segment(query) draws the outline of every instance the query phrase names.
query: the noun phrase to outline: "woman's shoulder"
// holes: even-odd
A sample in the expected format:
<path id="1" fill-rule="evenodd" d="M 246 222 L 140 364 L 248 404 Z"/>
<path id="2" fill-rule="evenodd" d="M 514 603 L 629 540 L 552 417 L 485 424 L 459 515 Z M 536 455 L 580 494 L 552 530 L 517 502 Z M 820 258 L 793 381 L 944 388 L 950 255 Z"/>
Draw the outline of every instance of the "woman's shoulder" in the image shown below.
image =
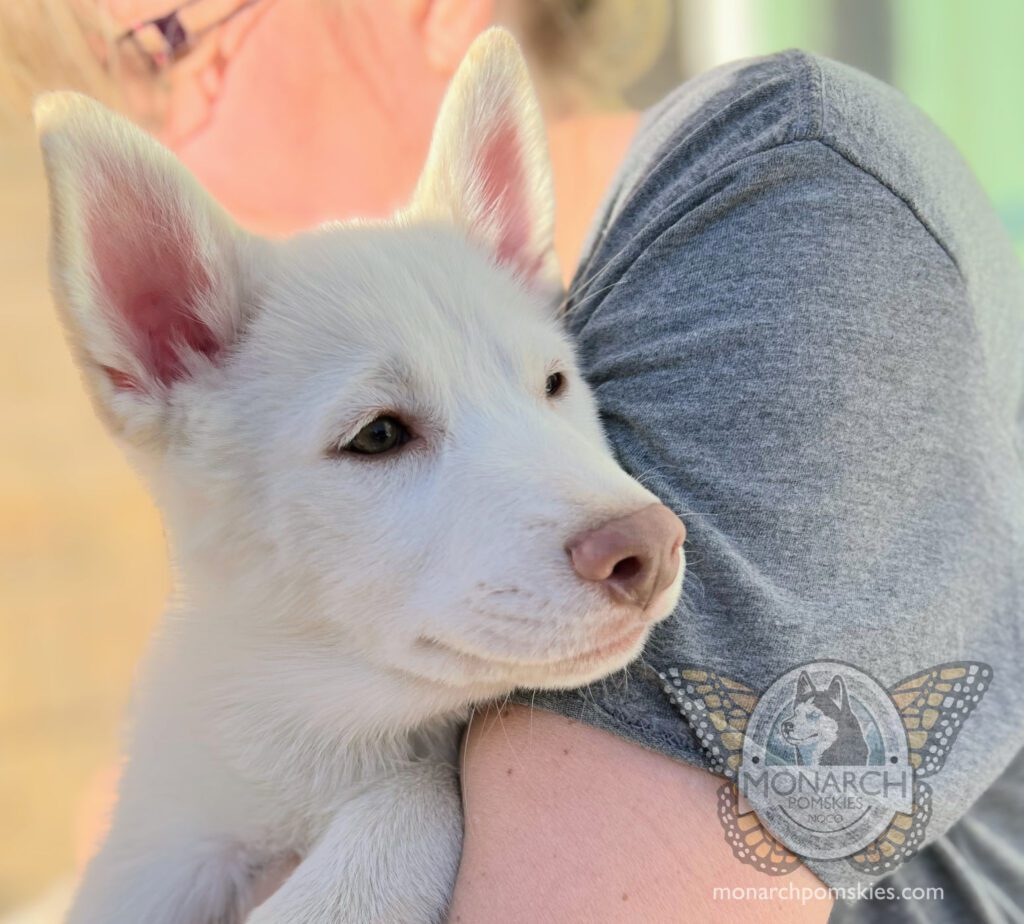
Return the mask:
<path id="1" fill-rule="evenodd" d="M 827 201 L 857 175 L 895 195 L 956 265 L 979 312 L 1003 315 L 1024 296 L 1024 278 L 1010 238 L 971 170 L 952 143 L 928 117 L 896 89 L 863 72 L 824 57 L 797 50 L 729 63 L 683 83 L 645 113 L 629 152 L 609 192 L 591 234 L 589 251 L 603 240 L 630 238 L 673 212 L 697 208 L 730 183 L 758 184 L 767 181 L 759 167 L 806 160 L 811 165 L 818 196 Z M 821 158 L 822 147 L 832 156 Z"/>
<path id="2" fill-rule="evenodd" d="M 763 57 L 739 60 L 715 68 L 682 83 L 646 112 L 641 122 L 632 154 L 642 158 L 665 144 L 685 140 L 696 150 L 711 156 L 707 159 L 721 166 L 730 159 L 782 144 L 819 137 L 821 128 L 821 83 L 819 57 L 797 50 L 790 50 Z"/>
<path id="3" fill-rule="evenodd" d="M 662 198 L 676 198 L 674 190 L 691 190 L 737 161 L 788 142 L 816 137 L 819 130 L 820 85 L 815 58 L 797 50 L 726 64 L 684 82 L 644 113 L 629 151 L 609 191 L 598 225 L 605 227 L 622 216 L 625 205 L 655 206 Z"/>
<path id="4" fill-rule="evenodd" d="M 600 245 L 633 238 L 652 227 L 698 208 L 728 186 L 736 201 L 746 201 L 770 178 L 766 175 L 783 161 L 790 166 L 803 159 L 820 198 L 827 199 L 852 172 L 861 173 L 870 160 L 885 187 L 893 188 L 885 162 L 902 160 L 893 147 L 901 143 L 894 130 L 868 140 L 858 128 L 863 121 L 871 122 L 870 113 L 890 108 L 899 114 L 879 121 L 886 125 L 899 120 L 911 104 L 892 89 L 862 73 L 797 49 L 762 57 L 731 62 L 686 81 L 645 112 L 631 146 L 607 194 L 584 251 L 591 260 Z M 823 147 L 834 148 L 839 156 L 821 157 Z M 870 159 L 862 150 L 872 145 L 876 148 Z M 743 183 L 751 189 L 736 190 Z"/>
<path id="5" fill-rule="evenodd" d="M 908 186 L 908 193 L 925 185 L 928 172 L 971 174 L 953 146 L 931 120 L 895 88 L 859 70 L 824 57 L 799 50 L 791 50 L 722 65 L 683 83 L 645 113 L 619 180 L 642 180 L 667 158 L 677 155 L 675 173 L 688 172 L 693 179 L 708 176 L 736 162 L 779 146 L 806 141 L 819 142 L 835 149 L 855 165 L 889 183 Z"/>

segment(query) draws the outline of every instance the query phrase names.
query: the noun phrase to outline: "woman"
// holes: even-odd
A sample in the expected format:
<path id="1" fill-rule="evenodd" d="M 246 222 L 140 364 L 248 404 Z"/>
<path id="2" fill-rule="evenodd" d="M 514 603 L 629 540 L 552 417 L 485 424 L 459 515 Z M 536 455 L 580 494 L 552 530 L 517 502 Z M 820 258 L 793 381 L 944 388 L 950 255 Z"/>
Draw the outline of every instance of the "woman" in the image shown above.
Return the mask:
<path id="1" fill-rule="evenodd" d="M 845 900 L 889 872 L 885 885 L 942 888 L 943 901 L 873 900 L 835 906 L 842 919 L 1010 920 L 1022 913 L 1024 760 L 1021 604 L 1024 496 L 1019 410 L 1024 389 L 1024 276 L 989 206 L 946 140 L 896 93 L 840 65 L 795 52 L 728 66 L 684 85 L 644 116 L 579 114 L 588 29 L 603 16 L 601 4 L 508 4 L 471 0 L 304 3 L 299 0 L 193 0 L 171 17 L 159 1 L 109 3 L 113 42 L 103 42 L 96 9 L 82 0 L 84 76 L 151 124 L 223 203 L 258 231 L 287 232 L 327 217 L 385 213 L 404 199 L 419 168 L 442 89 L 475 33 L 497 19 L 518 28 L 542 77 L 558 193 L 559 255 L 574 274 L 566 312 L 620 461 L 688 521 L 687 600 L 659 630 L 636 669 L 582 692 L 532 695 L 472 723 L 464 752 L 465 850 L 451 920 L 822 920 L 833 902 L 823 894 L 804 903 L 799 890 L 827 883 Z M 942 770 L 917 789 L 906 833 L 895 832 L 876 871 L 846 860 L 810 860 L 779 880 L 738 859 L 720 826 L 720 780 L 707 772 L 717 757 L 664 694 L 659 674 L 688 664 L 756 697 L 788 670 L 822 660 L 852 664 L 888 688 L 951 662 L 983 665 L 993 679 L 983 701 L 942 746 Z M 726 904 L 716 887 L 765 889 L 767 901 Z M 908 858 L 917 831 L 928 845 Z M 38 86 L 28 54 L 25 86 Z M 32 49 L 22 22 L 18 47 Z M 603 198 L 585 243 L 582 232 Z"/>

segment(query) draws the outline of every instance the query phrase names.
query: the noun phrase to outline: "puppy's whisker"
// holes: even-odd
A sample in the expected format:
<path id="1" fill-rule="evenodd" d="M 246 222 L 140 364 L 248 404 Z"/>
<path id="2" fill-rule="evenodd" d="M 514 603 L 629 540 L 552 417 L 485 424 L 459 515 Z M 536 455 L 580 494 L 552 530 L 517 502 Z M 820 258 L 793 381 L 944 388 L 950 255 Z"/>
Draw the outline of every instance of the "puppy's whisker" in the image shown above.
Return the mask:
<path id="1" fill-rule="evenodd" d="M 514 625 L 523 625 L 533 627 L 538 627 L 546 624 L 542 617 L 499 612 L 489 609 L 485 609 L 469 606 L 468 612 L 498 626 L 509 624 Z"/>

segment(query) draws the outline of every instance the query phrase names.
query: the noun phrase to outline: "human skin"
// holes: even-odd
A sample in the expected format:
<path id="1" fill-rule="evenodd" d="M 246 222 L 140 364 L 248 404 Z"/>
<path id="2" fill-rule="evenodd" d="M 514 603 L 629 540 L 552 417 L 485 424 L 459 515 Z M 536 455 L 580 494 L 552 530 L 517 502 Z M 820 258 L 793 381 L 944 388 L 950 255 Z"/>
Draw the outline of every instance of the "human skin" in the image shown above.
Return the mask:
<path id="1" fill-rule="evenodd" d="M 734 858 L 717 816 L 716 794 L 722 780 L 609 733 L 542 710 L 513 706 L 476 715 L 467 733 L 463 749 L 462 779 L 465 827 L 463 855 L 449 922 L 496 924 L 641 921 L 647 924 L 678 924 L 682 921 L 753 922 L 783 921 L 804 924 L 826 921 L 833 902 L 827 898 L 777 897 L 771 900 L 715 900 L 714 888 L 763 889 L 785 885 L 797 896 L 824 891 L 821 882 L 803 866 L 785 878 L 771 878 Z"/>
<path id="2" fill-rule="evenodd" d="M 131 96 L 167 113 L 157 133 L 223 206 L 252 231 L 286 235 L 326 220 L 351 217 L 385 217 L 407 202 L 420 172 L 444 89 L 473 38 L 494 21 L 494 3 L 486 0 L 258 0 L 204 40 L 169 71 L 169 93 L 150 101 L 134 86 Z M 566 278 L 571 276 L 589 220 L 630 141 L 637 122 L 636 112 L 563 116 L 547 120 L 556 189 L 556 249 Z M 116 22 L 126 24 L 163 14 L 175 0 L 107 0 Z M 204 0 L 212 19 L 219 18 L 242 0 Z"/>
<path id="3" fill-rule="evenodd" d="M 262 0 L 210 36 L 172 69 L 161 136 L 215 197 L 245 225 L 263 233 L 286 234 L 330 218 L 385 216 L 406 200 L 420 171 L 444 88 L 473 38 L 496 18 L 495 4 L 486 0 Z M 608 734 L 555 715 L 512 707 L 500 718 L 477 717 L 467 735 L 463 779 L 467 837 L 450 920 L 468 922 L 641 920 L 652 923 L 691 920 L 821 921 L 827 917 L 829 901 L 711 905 L 711 887 L 779 884 L 734 860 L 716 817 L 716 777 Z M 566 279 L 572 274 L 588 224 L 636 129 L 636 113 L 551 117 L 547 123 L 556 190 L 556 247 Z M 107 0 L 111 13 L 123 24 L 167 12 L 168 0 Z M 797 886 L 821 885 L 803 868 L 787 879 Z M 207 0 L 224 12 L 240 0 Z"/>

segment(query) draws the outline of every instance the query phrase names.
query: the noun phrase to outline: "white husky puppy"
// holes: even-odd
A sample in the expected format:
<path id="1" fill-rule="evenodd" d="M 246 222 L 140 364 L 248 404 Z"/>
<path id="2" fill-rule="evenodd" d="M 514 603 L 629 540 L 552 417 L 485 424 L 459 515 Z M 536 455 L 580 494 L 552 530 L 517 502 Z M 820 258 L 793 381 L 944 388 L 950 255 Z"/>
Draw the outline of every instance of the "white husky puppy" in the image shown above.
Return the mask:
<path id="1" fill-rule="evenodd" d="M 388 222 L 331 224 L 285 241 L 259 240 L 236 227 L 166 150 L 127 122 L 77 94 L 47 95 L 36 109 L 53 204 L 53 283 L 74 351 L 99 412 L 148 480 L 166 518 L 179 589 L 143 669 L 113 828 L 84 877 L 70 919 L 74 924 L 297 924 L 437 921 L 445 915 L 460 855 L 461 817 L 456 770 L 458 734 L 471 706 L 519 687 L 573 687 L 622 668 L 640 652 L 651 626 L 671 611 L 681 590 L 683 529 L 677 518 L 613 462 L 557 315 L 558 273 L 552 248 L 552 189 L 540 118 L 519 50 L 506 33 L 489 32 L 473 46 L 444 102 L 423 176 L 410 206 Z M 256 908 L 255 880 L 294 856 L 299 865 L 279 890 Z"/>

